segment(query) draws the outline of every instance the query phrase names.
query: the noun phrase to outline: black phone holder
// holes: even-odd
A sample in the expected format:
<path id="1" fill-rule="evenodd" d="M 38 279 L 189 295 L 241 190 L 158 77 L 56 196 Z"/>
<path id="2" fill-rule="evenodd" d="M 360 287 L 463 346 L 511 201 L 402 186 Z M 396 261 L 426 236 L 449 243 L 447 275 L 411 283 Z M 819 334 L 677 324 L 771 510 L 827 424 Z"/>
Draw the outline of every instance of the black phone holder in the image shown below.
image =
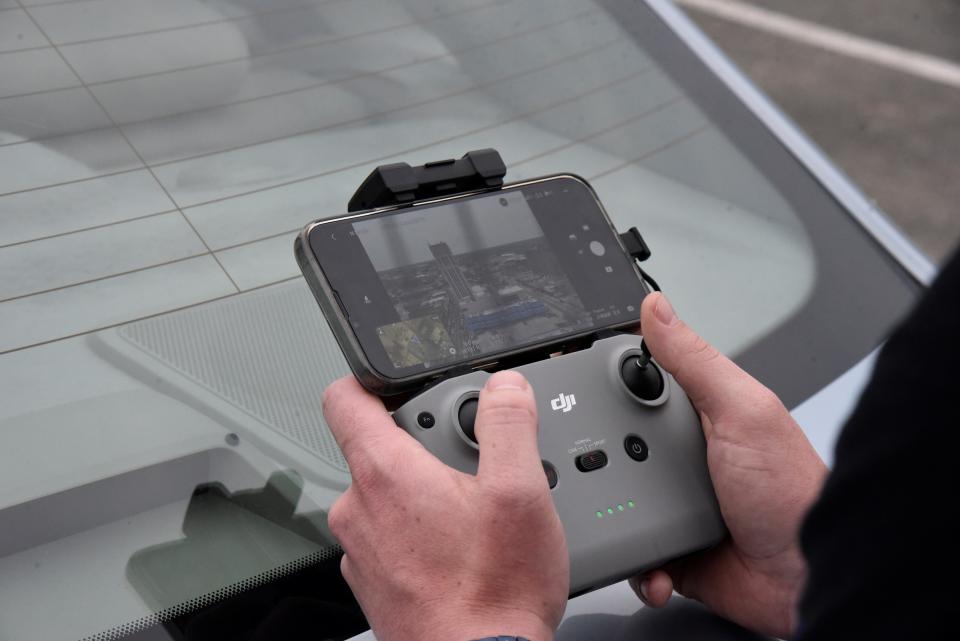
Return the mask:
<path id="1" fill-rule="evenodd" d="M 348 213 L 381 207 L 411 205 L 426 200 L 461 194 L 500 190 L 503 186 L 506 167 L 499 153 L 493 148 L 468 151 L 461 159 L 449 159 L 427 163 L 421 166 L 412 166 L 407 163 L 395 163 L 378 166 L 361 184 L 350 199 L 348 205 Z M 639 263 L 651 257 L 650 249 L 635 226 L 620 234 L 621 241 L 629 254 Z M 660 290 L 655 281 L 641 270 L 644 277 L 655 289 Z"/>
<path id="2" fill-rule="evenodd" d="M 412 167 L 407 163 L 396 163 L 378 166 L 360 185 L 348 203 L 348 212 L 357 211 L 388 206 L 412 204 L 419 201 L 470 192 L 490 191 L 502 188 L 506 168 L 500 155 L 495 149 L 484 149 L 467 152 L 460 160 L 450 159 L 427 163 L 421 166 Z"/>

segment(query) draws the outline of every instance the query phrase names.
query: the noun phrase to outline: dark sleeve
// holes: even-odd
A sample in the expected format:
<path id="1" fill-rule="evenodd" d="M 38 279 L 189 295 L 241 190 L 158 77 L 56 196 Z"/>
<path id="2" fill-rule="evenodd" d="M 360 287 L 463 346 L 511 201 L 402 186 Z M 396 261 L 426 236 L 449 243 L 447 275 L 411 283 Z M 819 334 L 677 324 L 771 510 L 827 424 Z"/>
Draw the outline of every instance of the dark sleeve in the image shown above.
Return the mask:
<path id="1" fill-rule="evenodd" d="M 809 514 L 801 532 L 801 545 L 809 567 L 807 586 L 800 603 L 797 639 L 953 639 L 960 621 L 960 473 L 960 251 L 950 261 L 907 320 L 893 334 L 881 351 L 872 378 L 838 440 L 834 465 L 820 498 Z"/>

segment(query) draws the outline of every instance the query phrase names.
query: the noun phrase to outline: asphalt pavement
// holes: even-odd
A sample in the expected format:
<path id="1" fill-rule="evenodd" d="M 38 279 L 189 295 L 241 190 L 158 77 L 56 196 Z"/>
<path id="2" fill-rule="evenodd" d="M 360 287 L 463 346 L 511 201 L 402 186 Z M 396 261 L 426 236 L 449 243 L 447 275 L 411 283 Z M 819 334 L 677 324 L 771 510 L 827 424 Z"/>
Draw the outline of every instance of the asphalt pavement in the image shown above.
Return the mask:
<path id="1" fill-rule="evenodd" d="M 960 241 L 960 83 L 932 80 L 925 70 L 937 67 L 960 73 L 960 2 L 954 0 L 755 0 L 735 3 L 733 15 L 685 6 L 686 10 L 702 29 L 782 108 L 909 237 L 936 262 L 941 262 Z M 835 46 L 812 44 L 799 27 L 796 38 L 788 27 L 782 34 L 743 17 L 743 5 L 762 8 L 783 16 L 796 18 L 852 36 L 849 49 L 841 36 Z M 891 64 L 854 53 L 861 48 L 862 38 L 904 49 Z M 898 65 L 898 59 L 910 59 L 913 53 L 924 54 L 916 65 Z M 726 6 L 722 0 L 714 4 L 721 10 Z"/>

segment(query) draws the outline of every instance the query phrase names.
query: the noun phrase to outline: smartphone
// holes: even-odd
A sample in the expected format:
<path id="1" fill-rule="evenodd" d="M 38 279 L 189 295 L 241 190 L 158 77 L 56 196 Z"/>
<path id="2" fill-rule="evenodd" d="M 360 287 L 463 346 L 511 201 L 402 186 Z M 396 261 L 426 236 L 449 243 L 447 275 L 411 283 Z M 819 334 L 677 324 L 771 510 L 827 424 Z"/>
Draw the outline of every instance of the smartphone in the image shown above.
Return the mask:
<path id="1" fill-rule="evenodd" d="M 555 175 L 504 186 L 500 190 L 464 194 L 401 206 L 375 209 L 312 222 L 298 235 L 294 245 L 298 263 L 356 377 L 368 390 L 382 397 L 414 393 L 441 379 L 478 369 L 492 370 L 507 363 L 544 357 L 608 330 L 630 330 L 638 326 L 640 305 L 648 290 L 593 189 L 585 180 L 573 175 Z"/>

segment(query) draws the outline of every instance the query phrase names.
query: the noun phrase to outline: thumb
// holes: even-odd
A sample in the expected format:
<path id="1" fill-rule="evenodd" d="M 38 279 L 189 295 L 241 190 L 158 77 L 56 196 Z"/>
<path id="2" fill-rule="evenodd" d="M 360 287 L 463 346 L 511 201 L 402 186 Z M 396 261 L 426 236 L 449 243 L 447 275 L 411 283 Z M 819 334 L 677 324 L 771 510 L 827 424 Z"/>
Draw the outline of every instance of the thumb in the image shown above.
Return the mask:
<path id="1" fill-rule="evenodd" d="M 478 475 L 481 479 L 511 481 L 533 473 L 543 476 L 537 440 L 538 420 L 533 390 L 525 378 L 517 372 L 508 370 L 495 373 L 488 379 L 480 394 L 475 430 L 480 452 Z"/>
<path id="2" fill-rule="evenodd" d="M 752 389 L 761 385 L 679 319 L 670 303 L 662 293 L 657 292 L 647 296 L 641 305 L 641 327 L 645 342 L 659 365 L 673 376 L 686 393 L 695 407 L 713 421 L 718 421 L 725 411 L 734 410 Z"/>

